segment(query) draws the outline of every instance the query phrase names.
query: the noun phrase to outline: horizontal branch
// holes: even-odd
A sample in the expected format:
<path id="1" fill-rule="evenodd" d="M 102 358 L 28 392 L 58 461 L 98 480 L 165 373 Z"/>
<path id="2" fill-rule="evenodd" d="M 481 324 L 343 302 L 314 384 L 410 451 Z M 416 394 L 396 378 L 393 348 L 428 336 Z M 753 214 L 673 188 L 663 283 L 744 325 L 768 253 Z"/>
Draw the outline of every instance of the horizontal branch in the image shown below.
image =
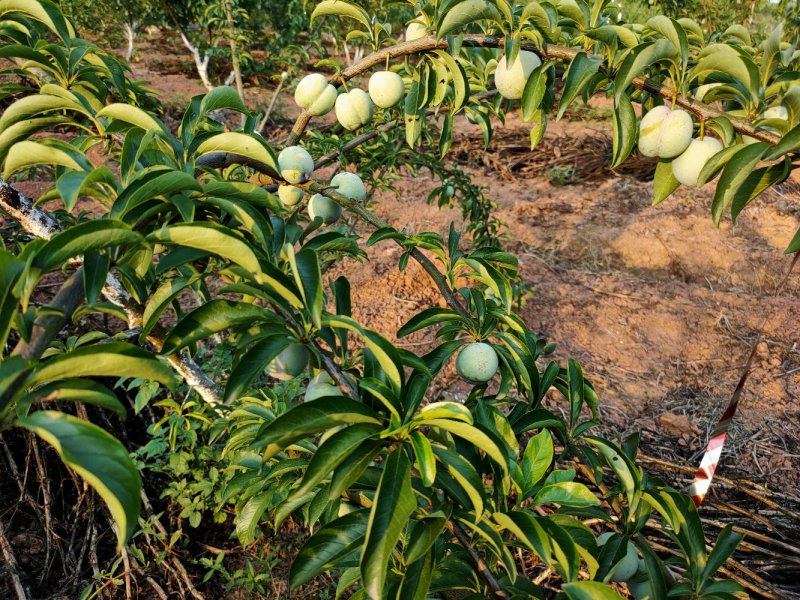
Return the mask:
<path id="1" fill-rule="evenodd" d="M 60 224 L 48 213 L 36 207 L 32 201 L 9 184 L 0 179 L 0 208 L 16 220 L 27 233 L 38 238 L 49 239 L 62 230 Z M 209 404 L 219 404 L 221 400 L 214 383 L 185 352 L 167 356 L 167 360 L 188 385 L 194 389 Z M 111 303 L 121 308 L 127 316 L 129 328 L 141 327 L 144 308 L 134 300 L 114 275 L 109 273 L 102 291 L 105 298 Z M 165 336 L 162 330 L 156 326 L 146 339 L 159 351 L 163 346 Z M 82 261 L 78 259 L 69 262 L 80 267 Z"/>
<path id="2" fill-rule="evenodd" d="M 704 121 L 723 116 L 728 119 L 736 130 L 740 133 L 775 145 L 781 137 L 770 132 L 756 129 L 751 122 L 745 119 L 731 117 L 727 113 L 680 94 L 675 90 L 639 75 L 630 83 L 633 87 L 668 99 Z M 330 78 L 332 85 L 348 80 L 390 60 L 413 54 L 448 48 L 447 39 L 437 39 L 431 35 L 413 41 L 400 43 L 377 51 L 367 56 L 362 60 Z M 581 50 L 545 43 L 540 50 L 532 41 L 522 41 L 521 48 L 538 54 L 543 60 L 554 59 L 563 62 L 570 62 Z M 505 41 L 502 36 L 471 34 L 463 36 L 463 45 L 492 48 L 503 48 Z M 297 144 L 302 137 L 312 116 L 304 109 L 297 119 L 286 141 L 287 146 Z"/>

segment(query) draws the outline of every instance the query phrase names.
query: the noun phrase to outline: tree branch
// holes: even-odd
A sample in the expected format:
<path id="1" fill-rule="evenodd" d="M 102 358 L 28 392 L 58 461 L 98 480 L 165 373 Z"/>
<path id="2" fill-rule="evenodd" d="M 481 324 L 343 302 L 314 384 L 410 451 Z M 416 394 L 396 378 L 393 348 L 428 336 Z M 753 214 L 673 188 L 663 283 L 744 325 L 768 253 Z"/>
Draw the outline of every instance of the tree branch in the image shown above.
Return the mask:
<path id="1" fill-rule="evenodd" d="M 28 595 L 20 579 L 17 568 L 17 562 L 10 544 L 6 537 L 2 522 L 0 522 L 0 547 L 5 563 L 5 567 L 8 572 L 13 584 L 14 589 L 18 600 L 28 600 Z"/>
<path id="2" fill-rule="evenodd" d="M 749 120 L 731 117 L 723 111 L 715 109 L 689 97 L 682 96 L 676 91 L 639 75 L 630 83 L 634 87 L 662 97 L 671 101 L 695 115 L 703 121 L 722 116 L 726 117 L 738 132 L 775 145 L 781 137 L 767 131 L 757 130 Z M 385 63 L 387 59 L 391 60 L 408 55 L 427 52 L 438 49 L 448 49 L 447 39 L 437 40 L 434 36 L 430 35 L 413 41 L 405 42 L 376 51 L 355 64 L 330 78 L 330 83 L 336 85 L 363 73 L 374 67 Z M 522 40 L 521 49 L 535 52 L 544 60 L 553 59 L 565 62 L 571 61 L 581 50 L 545 43 L 540 50 L 533 42 Z M 504 47 L 505 39 L 501 36 L 469 34 L 463 36 L 463 45 L 468 46 L 499 48 Z M 297 119 L 286 141 L 287 146 L 297 144 L 302 137 L 311 118 L 309 113 L 304 109 Z"/>
<path id="3" fill-rule="evenodd" d="M 446 526 L 449 532 L 453 534 L 469 555 L 477 570 L 479 575 L 486 581 L 495 598 L 508 598 L 508 596 L 503 590 L 486 563 L 473 547 L 471 541 L 459 524 L 451 520 L 448 520 Z"/>
<path id="4" fill-rule="evenodd" d="M 0 178 L 0 209 L 6 212 L 19 223 L 26 232 L 35 237 L 49 239 L 62 230 L 61 226 L 51 215 L 36 207 L 31 200 Z M 219 404 L 221 400 L 214 383 L 191 358 L 185 351 L 178 354 L 171 354 L 166 358 L 188 385 L 194 389 L 204 401 L 210 404 Z M 114 275 L 110 272 L 101 291 L 108 301 L 121 308 L 126 313 L 129 327 L 134 328 L 141 326 L 144 309 L 130 295 Z M 161 328 L 157 327 L 146 338 L 159 352 L 163 345 L 165 336 Z M 82 263 L 80 258 L 69 262 L 79 267 Z"/>

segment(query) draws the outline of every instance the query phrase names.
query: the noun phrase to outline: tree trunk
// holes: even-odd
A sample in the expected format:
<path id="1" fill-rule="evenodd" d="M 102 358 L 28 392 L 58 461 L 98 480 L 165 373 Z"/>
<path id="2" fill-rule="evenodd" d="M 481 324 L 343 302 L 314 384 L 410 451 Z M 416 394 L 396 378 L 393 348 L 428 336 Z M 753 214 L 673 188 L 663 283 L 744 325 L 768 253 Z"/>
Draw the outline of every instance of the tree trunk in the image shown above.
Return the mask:
<path id="1" fill-rule="evenodd" d="M 208 53 L 204 53 L 201 59 L 199 48 L 193 45 L 182 31 L 180 33 L 182 41 L 192 54 L 198 74 L 203 84 L 210 92 L 214 87 L 208 78 L 208 68 L 210 57 Z"/>
<path id="2" fill-rule="evenodd" d="M 245 101 L 238 52 L 235 39 L 235 26 L 231 3 L 227 1 L 225 5 L 226 16 L 228 24 L 228 35 L 231 53 L 233 71 L 235 78 L 237 91 L 243 102 Z M 242 126 L 244 126 L 247 118 L 245 114 L 241 114 Z"/>
<path id="3" fill-rule="evenodd" d="M 127 40 L 126 59 L 130 63 L 134 53 L 134 47 L 138 24 L 138 23 L 135 19 L 130 22 L 123 25 Z"/>

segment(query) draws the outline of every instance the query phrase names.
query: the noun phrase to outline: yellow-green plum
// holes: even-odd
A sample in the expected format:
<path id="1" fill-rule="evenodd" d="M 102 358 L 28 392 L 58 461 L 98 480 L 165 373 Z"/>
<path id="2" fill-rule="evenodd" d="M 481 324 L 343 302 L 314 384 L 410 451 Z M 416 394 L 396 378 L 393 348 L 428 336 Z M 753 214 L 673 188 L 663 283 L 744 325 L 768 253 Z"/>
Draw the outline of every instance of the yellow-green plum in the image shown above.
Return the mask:
<path id="1" fill-rule="evenodd" d="M 337 187 L 337 192 L 353 200 L 363 202 L 366 198 L 366 189 L 360 177 L 354 173 L 348 172 L 340 172 L 331 179 L 331 185 Z"/>
<path id="2" fill-rule="evenodd" d="M 337 91 L 335 87 L 329 83 L 328 79 L 324 75 L 317 73 L 313 73 L 304 77 L 297 86 L 294 97 L 296 102 L 300 107 L 306 109 L 312 116 L 321 116 L 327 114 L 333 108 L 337 98 Z"/>
<path id="3" fill-rule="evenodd" d="M 505 98 L 515 100 L 522 98 L 523 92 L 528 79 L 533 71 L 535 69 L 541 65 L 541 60 L 535 53 L 522 50 L 510 66 L 507 63 L 505 55 L 501 58 L 497 65 L 494 76 L 495 86 L 500 94 Z"/>
<path id="4" fill-rule="evenodd" d="M 278 195 L 280 200 L 284 207 L 289 208 L 296 206 L 303 198 L 305 193 L 302 189 L 289 185 L 280 185 L 278 189 Z"/>
<path id="5" fill-rule="evenodd" d="M 323 397 L 330 396 L 343 396 L 341 390 L 336 386 L 328 373 L 323 370 L 310 380 L 306 388 L 304 399 L 307 402 Z"/>
<path id="6" fill-rule="evenodd" d="M 782 105 L 770 107 L 759 116 L 759 119 L 764 119 L 788 121 L 789 117 L 788 109 Z M 743 135 L 742 138 L 745 143 L 749 145 L 758 142 L 759 140 L 750 136 Z M 780 131 L 772 127 L 766 126 L 762 126 L 759 128 L 772 133 L 780 134 Z"/>
<path id="7" fill-rule="evenodd" d="M 385 109 L 390 108 L 398 104 L 402 98 L 405 90 L 403 79 L 399 74 L 391 71 L 380 71 L 373 74 L 370 78 L 368 85 L 369 95 L 374 104 Z"/>
<path id="8" fill-rule="evenodd" d="M 680 109 L 673 110 L 664 105 L 655 107 L 645 114 L 640 123 L 638 146 L 640 153 L 649 157 L 672 158 L 681 154 L 688 146 L 692 138 L 693 125 L 691 117 L 687 112 Z"/>
<path id="9" fill-rule="evenodd" d="M 694 91 L 694 96 L 698 101 L 704 102 L 705 96 L 713 89 L 717 87 L 722 86 L 722 83 L 710 83 L 706 84 L 703 84 L 697 87 Z"/>
<path id="10" fill-rule="evenodd" d="M 341 217 L 342 211 L 341 206 L 331 199 L 320 194 L 315 194 L 309 199 L 308 208 L 309 215 L 312 220 L 320 216 L 324 224 L 333 224 Z"/>
<path id="11" fill-rule="evenodd" d="M 427 36 L 427 27 L 423 24 L 417 21 L 413 21 L 407 25 L 405 36 L 405 40 L 410 42 L 421 38 Z"/>
<path id="12" fill-rule="evenodd" d="M 626 553 L 625 557 L 616 565 L 612 572 L 611 581 L 620 582 L 629 580 L 635 575 L 639 566 L 639 560 L 634 546 L 631 542 L 627 542 Z M 597 537 L 597 546 L 601 547 L 614 535 L 613 532 L 606 532 Z"/>
<path id="13" fill-rule="evenodd" d="M 702 139 L 693 139 L 685 151 L 679 156 L 672 161 L 671 165 L 673 174 L 680 183 L 687 186 L 696 187 L 698 184 L 698 177 L 701 171 L 711 157 L 720 152 L 723 148 L 722 144 L 717 139 L 707 136 Z"/>
<path id="14" fill-rule="evenodd" d="M 472 382 L 481 383 L 489 381 L 495 374 L 498 368 L 499 364 L 497 353 L 491 345 L 483 342 L 475 342 L 467 345 L 460 352 L 456 360 L 456 368 L 459 375 L 468 381 Z"/>
<path id="15" fill-rule="evenodd" d="M 356 88 L 349 92 L 340 94 L 337 98 L 335 104 L 335 111 L 337 119 L 342 126 L 348 130 L 354 130 L 367 124 L 371 121 L 374 114 L 374 105 L 368 93 L 360 89 Z"/>
<path id="16" fill-rule="evenodd" d="M 281 380 L 289 380 L 301 374 L 308 364 L 309 353 L 305 346 L 299 343 L 291 343 L 268 365 L 267 370 L 268 374 L 272 377 Z"/>
<path id="17" fill-rule="evenodd" d="M 306 149 L 300 146 L 290 146 L 285 148 L 279 153 L 278 160 L 279 171 L 282 177 L 289 183 L 299 183 L 306 182 L 310 177 L 314 169 L 314 163 L 313 159 Z"/>

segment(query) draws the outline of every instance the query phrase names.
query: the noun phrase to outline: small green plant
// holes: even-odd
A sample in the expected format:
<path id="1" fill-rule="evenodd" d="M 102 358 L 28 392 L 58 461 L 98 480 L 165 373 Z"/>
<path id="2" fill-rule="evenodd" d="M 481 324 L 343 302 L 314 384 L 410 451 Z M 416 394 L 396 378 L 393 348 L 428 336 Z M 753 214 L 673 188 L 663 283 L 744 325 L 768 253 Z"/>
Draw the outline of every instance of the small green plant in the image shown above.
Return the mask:
<path id="1" fill-rule="evenodd" d="M 545 176 L 551 184 L 560 187 L 574 182 L 574 175 L 575 169 L 573 165 L 557 165 L 547 168 L 545 171 Z"/>

